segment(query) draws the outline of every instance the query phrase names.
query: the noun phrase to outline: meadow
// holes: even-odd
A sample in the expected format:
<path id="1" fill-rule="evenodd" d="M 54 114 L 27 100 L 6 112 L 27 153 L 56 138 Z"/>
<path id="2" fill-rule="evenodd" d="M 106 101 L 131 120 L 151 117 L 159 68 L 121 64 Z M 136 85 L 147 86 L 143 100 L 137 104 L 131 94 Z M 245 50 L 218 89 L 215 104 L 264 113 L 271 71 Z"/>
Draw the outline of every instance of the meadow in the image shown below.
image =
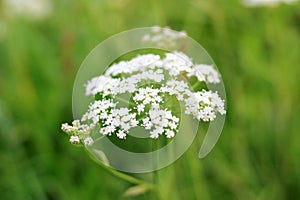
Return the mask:
<path id="1" fill-rule="evenodd" d="M 224 1 L 218 0 L 204 1 L 196 0 L 176 1 L 168 0 L 162 1 L 156 0 L 146 1 L 130 0 L 74 1 L 63 0 L 51 2 L 52 10 L 46 17 L 41 18 L 28 14 L 16 14 L 5 6 L 5 1 L 0 1 L 0 199 L 26 200 L 31 199 L 69 199 L 73 200 L 90 199 L 214 199 L 260 199 L 300 199 L 300 136 L 299 132 L 300 96 L 300 2 L 275 6 L 247 7 L 237 0 Z M 209 156 L 200 160 L 197 155 L 203 139 L 203 132 L 199 131 L 198 137 L 185 154 L 172 165 L 151 174 L 134 175 L 143 178 L 153 176 L 155 189 L 137 196 L 124 196 L 124 192 L 133 185 L 115 176 L 91 160 L 83 149 L 71 145 L 60 129 L 61 123 L 72 121 L 72 89 L 76 73 L 85 57 L 96 45 L 114 34 L 133 28 L 153 26 L 168 26 L 175 30 L 184 30 L 207 50 L 217 65 L 224 81 L 227 95 L 227 116 L 223 132 L 217 144 Z"/>

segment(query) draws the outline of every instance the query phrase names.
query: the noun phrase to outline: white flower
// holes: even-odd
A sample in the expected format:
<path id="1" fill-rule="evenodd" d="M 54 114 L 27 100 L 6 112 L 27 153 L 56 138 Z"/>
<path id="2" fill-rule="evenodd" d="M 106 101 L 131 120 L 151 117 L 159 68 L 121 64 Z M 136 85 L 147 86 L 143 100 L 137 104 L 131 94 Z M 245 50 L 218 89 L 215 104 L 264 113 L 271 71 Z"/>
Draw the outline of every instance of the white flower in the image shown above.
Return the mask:
<path id="1" fill-rule="evenodd" d="M 187 84 L 183 81 L 171 80 L 167 82 L 165 87 L 162 87 L 162 91 L 170 94 L 171 95 L 176 95 L 176 96 L 179 101 L 183 101 L 186 97 L 190 95 L 192 92 L 189 88 Z"/>
<path id="2" fill-rule="evenodd" d="M 217 92 L 214 93 L 210 91 L 201 90 L 203 91 L 192 93 L 190 97 L 185 100 L 186 108 L 185 112 L 186 114 L 190 114 L 199 120 L 208 121 L 212 121 L 216 118 L 216 114 L 218 113 L 222 115 L 224 115 L 226 112 L 224 108 L 224 100 L 221 99 L 217 93 Z"/>
<path id="3" fill-rule="evenodd" d="M 73 144 L 78 144 L 82 141 L 85 143 L 83 144 L 91 144 L 91 140 L 89 139 L 88 138 L 86 142 L 86 138 L 87 138 L 91 137 L 88 135 L 94 130 L 95 126 L 94 124 L 80 124 L 82 123 L 78 120 L 74 120 L 72 123 L 72 126 L 67 124 L 67 123 L 62 124 L 62 125 L 61 129 L 66 133 L 71 135 L 69 141 Z M 89 140 L 89 143 L 88 142 Z"/>
<path id="4" fill-rule="evenodd" d="M 110 134 L 114 132 L 115 132 L 116 128 L 114 125 L 110 125 L 106 127 L 107 132 Z"/>
<path id="5" fill-rule="evenodd" d="M 110 134 L 114 131 L 111 130 L 115 130 L 115 127 L 111 126 L 105 126 L 107 127 L 102 127 L 99 131 L 100 134 L 105 135 L 112 135 Z"/>
<path id="6" fill-rule="evenodd" d="M 157 139 L 159 137 L 159 133 L 157 129 L 156 129 L 150 132 L 150 138 Z"/>
<path id="7" fill-rule="evenodd" d="M 167 110 L 163 110 L 158 107 L 152 107 L 149 111 L 149 117 L 144 118 L 143 121 L 143 126 L 144 126 L 146 130 L 148 130 L 152 129 L 150 132 L 150 137 L 153 138 L 158 138 L 161 134 L 165 133 L 168 138 L 174 137 L 175 133 L 173 134 L 167 131 L 170 129 L 174 129 L 172 130 L 177 131 L 179 125 L 178 123 L 179 119 L 176 117 L 172 115 L 171 111 Z"/>
<path id="8" fill-rule="evenodd" d="M 63 124 L 62 124 L 61 128 L 64 132 L 69 133 L 75 130 L 73 126 L 71 126 L 66 123 L 65 123 Z"/>
<path id="9" fill-rule="evenodd" d="M 123 108 L 115 109 L 116 108 L 112 109 L 107 117 L 107 118 L 101 120 L 103 127 L 99 130 L 100 134 L 106 135 L 110 135 L 115 132 L 115 130 L 119 129 L 125 132 L 122 132 L 117 133 L 117 136 L 121 139 L 125 139 L 124 133 L 135 127 L 138 125 L 138 121 L 136 119 L 136 113 L 131 113 L 130 114 L 131 110 L 127 108 Z"/>
<path id="10" fill-rule="evenodd" d="M 168 122 L 170 123 L 168 124 L 170 128 L 174 130 L 177 129 L 178 125 L 174 122 L 170 121 L 172 122 Z"/>
<path id="11" fill-rule="evenodd" d="M 112 93 L 113 93 L 115 88 L 119 87 L 119 79 L 115 79 L 105 76 L 97 76 L 99 77 L 95 77 L 89 81 L 88 82 L 86 85 L 86 94 L 87 96 L 92 95 L 94 95 L 100 92 L 104 94 L 104 96 L 108 95 Z"/>
<path id="12" fill-rule="evenodd" d="M 211 107 L 205 106 L 207 107 L 202 107 L 204 108 L 200 110 L 198 114 L 200 119 L 202 119 L 204 121 L 211 121 L 215 119 L 216 117 L 216 113 L 214 111 L 213 107 Z"/>
<path id="13" fill-rule="evenodd" d="M 78 136 L 71 136 L 69 141 L 73 144 L 79 144 L 80 142 L 80 140 Z"/>
<path id="14" fill-rule="evenodd" d="M 174 131 L 170 130 L 166 130 L 165 134 L 167 138 L 171 138 L 175 136 L 175 135 Z"/>
<path id="15" fill-rule="evenodd" d="M 122 73 L 126 74 L 128 73 L 141 72 L 143 71 L 149 66 L 160 60 L 160 56 L 158 55 L 151 54 L 147 54 L 145 55 L 139 55 L 136 57 L 129 61 L 122 61 L 118 63 L 114 64 L 106 71 L 105 75 L 108 76 L 115 76 Z"/>
<path id="16" fill-rule="evenodd" d="M 78 120 L 74 120 L 72 123 L 73 126 L 78 128 L 80 125 L 80 121 Z"/>
<path id="17" fill-rule="evenodd" d="M 138 106 L 137 104 L 137 108 L 138 114 L 139 114 L 144 111 L 145 105 L 143 104 L 139 104 Z"/>
<path id="18" fill-rule="evenodd" d="M 198 65 L 195 65 L 187 75 L 189 77 L 195 75 L 199 81 L 205 81 L 208 83 L 219 83 L 220 81 L 219 73 L 215 70 L 213 66 L 209 65 L 202 64 Z"/>
<path id="19" fill-rule="evenodd" d="M 130 126 L 132 127 L 136 127 L 139 123 L 137 120 L 132 118 L 130 121 Z"/>
<path id="20" fill-rule="evenodd" d="M 143 124 L 142 125 L 144 126 L 146 130 L 150 130 L 151 129 L 153 125 L 152 122 L 151 122 L 149 117 L 144 118 L 142 120 Z"/>
<path id="21" fill-rule="evenodd" d="M 98 123 L 100 119 L 104 119 L 108 118 L 108 111 L 116 106 L 116 102 L 115 104 L 112 100 L 107 100 L 103 99 L 103 100 L 94 101 L 94 102 L 90 104 L 87 113 L 84 114 L 81 120 L 83 121 L 92 120 L 92 124 L 94 124 L 94 125 Z"/>
<path id="22" fill-rule="evenodd" d="M 152 64 L 155 63 L 160 60 L 160 56 L 159 55 L 151 54 L 146 54 L 144 55 L 139 55 L 131 60 L 129 62 L 130 66 L 137 71 L 141 71 Z"/>
<path id="23" fill-rule="evenodd" d="M 126 132 L 123 130 L 119 130 L 117 133 L 117 137 L 121 139 L 126 139 Z"/>
<path id="24" fill-rule="evenodd" d="M 84 144 L 85 146 L 89 146 L 93 145 L 94 141 L 91 137 L 88 137 L 84 139 Z"/>
<path id="25" fill-rule="evenodd" d="M 87 146 L 92 145 L 93 141 L 89 134 L 99 125 L 99 134 L 109 136 L 114 135 L 121 139 L 125 139 L 130 130 L 140 125 L 149 132 L 149 138 L 159 138 L 161 134 L 168 138 L 174 138 L 179 129 L 180 117 L 174 115 L 173 111 L 168 109 L 168 102 L 164 102 L 169 95 L 177 98 L 179 102 L 185 104 L 185 114 L 191 115 L 198 120 L 207 121 L 212 121 L 216 118 L 218 114 L 224 115 L 226 112 L 224 108 L 224 100 L 221 99 L 217 92 L 203 90 L 195 92 L 191 90 L 186 80 L 190 77 L 195 76 L 199 81 L 215 84 L 221 82 L 220 77 L 216 69 L 212 65 L 198 64 L 193 63 L 191 58 L 181 52 L 166 53 L 162 58 L 158 55 L 152 54 L 139 55 L 127 61 L 123 61 L 114 64 L 108 68 L 105 74 L 91 79 L 86 85 L 86 95 L 97 96 L 96 100 L 90 104 L 87 111 L 82 117 L 81 121 L 75 119 L 71 126 L 67 124 L 62 124 L 62 130 L 71 135 L 70 141 L 75 144 L 80 142 Z M 149 35 L 143 39 L 160 42 L 165 42 L 163 35 L 172 38 L 186 37 L 185 33 L 175 33 L 167 29 L 162 29 L 155 26 L 154 31 L 155 35 Z M 128 101 L 129 107 L 117 107 L 117 102 L 113 101 L 120 95 L 126 93 L 131 95 Z"/>
<path id="26" fill-rule="evenodd" d="M 163 61 L 164 65 L 164 68 L 169 71 L 169 75 L 172 76 L 176 76 L 180 74 L 180 72 L 191 72 L 191 68 L 193 65 L 192 61 L 188 56 L 181 52 L 175 52 L 171 53 L 166 53 L 166 56 Z"/>
<path id="27" fill-rule="evenodd" d="M 163 28 L 162 28 L 158 26 L 153 26 L 150 33 L 143 36 L 142 41 L 146 43 L 150 43 L 154 44 L 159 47 L 166 48 L 179 48 L 180 46 L 187 37 L 187 36 L 186 32 L 182 31 L 180 32 L 174 31 L 168 28 L 169 27 Z"/>
<path id="28" fill-rule="evenodd" d="M 186 105 L 186 109 L 185 113 L 193 116 L 199 120 L 208 121 L 214 120 L 217 112 L 221 114 L 225 114 L 224 103 L 216 93 L 202 91 L 193 93 L 189 88 L 188 84 L 184 80 L 179 81 L 175 79 L 168 80 L 165 85 L 160 88 L 144 87 L 137 88 L 137 84 L 143 80 L 152 80 L 159 82 L 164 79 L 163 70 L 172 72 L 177 75 L 183 72 L 187 72 L 189 77 L 194 73 L 196 77 L 202 81 L 213 82 L 215 83 L 219 81 L 218 73 L 214 70 L 212 66 L 204 65 L 193 65 L 192 60 L 182 53 L 176 52 L 172 53 L 167 53 L 165 58 L 162 61 L 163 65 L 154 66 L 153 63 L 157 62 L 160 58 L 152 55 L 146 56 L 139 56 L 125 63 L 133 66 L 129 69 L 118 69 L 119 66 L 123 66 L 125 62 L 121 62 L 121 65 L 115 64 L 108 74 L 127 73 L 137 73 L 125 78 L 117 78 L 118 84 L 108 85 L 110 80 L 115 78 L 101 76 L 92 79 L 87 86 L 87 90 L 91 91 L 90 93 L 106 92 L 107 96 L 111 93 L 115 95 L 128 92 L 133 94 L 133 101 L 137 104 L 133 111 L 127 108 L 115 108 L 116 104 L 109 100 L 96 101 L 90 105 L 89 110 L 83 117 L 84 120 L 92 120 L 93 125 L 100 122 L 103 126 L 99 132 L 104 135 L 111 135 L 117 130 L 116 136 L 124 140 L 127 132 L 132 128 L 137 126 L 139 122 L 136 118 L 136 114 L 144 114 L 147 116 L 142 119 L 140 124 L 147 130 L 150 130 L 150 138 L 156 138 L 163 133 L 169 138 L 174 137 L 175 133 L 178 129 L 179 118 L 172 115 L 171 111 L 160 109 L 160 105 L 163 101 L 162 97 L 163 93 L 168 93 L 176 96 L 179 101 L 183 101 Z M 147 61 L 153 59 L 155 62 Z M 134 113 L 135 109 L 138 113 Z"/>
<path id="29" fill-rule="evenodd" d="M 158 104 L 163 101 L 162 97 L 158 95 L 161 91 L 159 89 L 155 89 L 148 87 L 145 88 L 140 88 L 138 89 L 136 94 L 134 95 L 133 100 L 139 103 L 142 103 L 137 106 L 137 108 L 138 112 L 143 111 L 145 107 L 145 105 L 150 104 L 154 105 Z"/>

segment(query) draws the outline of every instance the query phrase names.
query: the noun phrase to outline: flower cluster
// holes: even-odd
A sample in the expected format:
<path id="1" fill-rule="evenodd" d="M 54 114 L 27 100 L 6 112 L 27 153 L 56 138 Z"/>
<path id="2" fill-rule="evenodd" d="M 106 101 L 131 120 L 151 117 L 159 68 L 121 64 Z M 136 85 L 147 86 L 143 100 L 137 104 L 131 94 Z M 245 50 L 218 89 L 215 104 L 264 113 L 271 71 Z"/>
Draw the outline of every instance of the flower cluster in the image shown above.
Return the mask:
<path id="1" fill-rule="evenodd" d="M 144 41 L 142 42 L 154 44 L 159 47 L 164 48 L 174 48 L 179 46 L 182 45 L 187 37 L 187 35 L 185 31 L 177 32 L 172 30 L 167 27 L 166 28 L 162 28 L 157 26 L 153 26 L 155 27 L 152 27 L 151 33 L 144 35 L 144 36 L 142 40 Z"/>
<path id="2" fill-rule="evenodd" d="M 160 135 L 165 134 L 167 138 L 173 137 L 177 131 L 179 125 L 178 123 L 180 119 L 173 115 L 171 111 L 167 109 L 161 109 L 159 104 L 163 102 L 162 91 L 161 89 L 155 89 L 148 87 L 144 88 L 139 88 L 135 95 L 134 95 L 133 99 L 136 103 L 138 105 L 135 107 L 137 111 L 139 116 L 143 115 L 147 117 L 142 118 L 142 125 L 146 130 L 150 130 L 150 138 L 158 138 Z"/>
<path id="3" fill-rule="evenodd" d="M 144 126 L 146 130 L 151 130 L 150 133 L 150 137 L 153 138 L 158 138 L 160 134 L 165 134 L 167 138 L 171 138 L 175 136 L 175 134 L 178 130 L 179 123 L 178 125 L 179 120 L 180 119 L 173 115 L 172 116 L 172 112 L 166 109 L 160 109 L 158 105 L 151 107 L 149 111 L 149 117 L 144 118 L 143 121 L 143 126 Z"/>
<path id="4" fill-rule="evenodd" d="M 132 113 L 130 109 L 126 108 L 122 108 L 118 109 L 115 109 L 111 110 L 111 111 L 107 117 L 108 118 L 103 119 L 103 126 L 100 130 L 100 134 L 105 135 L 110 135 L 115 132 L 116 132 L 117 137 L 121 139 L 125 139 L 129 129 L 136 127 L 138 125 L 138 121 L 136 119 L 136 113 Z"/>
<path id="5" fill-rule="evenodd" d="M 167 71 L 169 75 L 175 77 L 179 75 L 184 72 L 187 73 L 187 77 L 196 76 L 199 81 L 204 81 L 208 83 L 220 83 L 220 79 L 219 74 L 216 70 L 212 65 L 200 64 L 193 64 L 192 59 L 185 54 L 184 53 L 175 51 L 176 52 L 166 53 L 164 58 L 162 58 L 158 55 L 150 54 L 143 55 L 139 55 L 131 60 L 127 61 L 122 61 L 113 65 L 106 70 L 105 76 L 96 77 L 89 81 L 87 85 L 87 95 L 91 94 L 95 94 L 95 92 L 100 92 L 107 89 L 111 92 L 111 87 L 120 87 L 117 83 L 121 79 L 111 78 L 112 77 L 116 77 L 122 75 L 130 75 L 128 79 L 123 79 L 122 86 L 124 82 L 136 83 L 144 79 L 151 79 L 157 82 L 161 82 L 164 78 L 162 74 L 163 70 Z M 106 84 L 100 85 L 96 82 L 102 82 Z M 92 91 L 97 87 L 99 87 L 98 91 Z"/>
<path id="6" fill-rule="evenodd" d="M 104 99 L 103 100 L 99 100 L 95 101 L 91 104 L 90 105 L 88 110 L 83 116 L 81 120 L 82 122 L 89 121 L 94 127 L 99 121 L 100 120 L 104 120 L 108 117 L 109 113 L 110 110 L 116 106 L 116 105 L 112 100 L 108 100 Z"/>
<path id="7" fill-rule="evenodd" d="M 200 65 L 195 65 L 187 75 L 188 77 L 195 76 L 196 76 L 199 81 L 204 81 L 210 83 L 219 83 L 220 81 L 219 75 L 217 71 L 212 67 L 214 66 L 203 64 L 198 64 Z"/>
<path id="8" fill-rule="evenodd" d="M 72 126 L 71 126 L 66 123 L 62 124 L 62 127 L 61 127 L 64 132 L 70 135 L 70 142 L 73 144 L 78 144 L 82 141 L 84 145 L 89 146 L 93 144 L 94 142 L 92 138 L 90 137 L 90 133 L 93 129 L 95 127 L 91 125 L 81 124 L 79 120 L 75 120 L 72 122 Z"/>
<path id="9" fill-rule="evenodd" d="M 219 96 L 216 92 L 202 90 L 194 93 L 190 93 L 190 95 L 185 101 L 186 108 L 185 113 L 193 116 L 199 120 L 208 121 L 212 121 L 216 118 L 216 114 L 219 113 L 223 116 L 226 112 L 224 108 L 224 102 Z"/>
<path id="10" fill-rule="evenodd" d="M 173 111 L 171 106 L 166 105 L 166 97 L 174 97 L 179 102 L 184 105 L 184 113 L 200 121 L 212 121 L 216 118 L 218 114 L 223 115 L 226 113 L 224 106 L 224 100 L 221 99 L 217 92 L 191 89 L 188 81 L 192 76 L 200 82 L 215 84 L 220 83 L 220 75 L 212 65 L 200 64 L 196 64 L 185 54 L 181 52 L 169 52 L 163 56 L 152 54 L 139 55 L 127 61 L 123 61 L 114 64 L 106 70 L 105 74 L 91 79 L 86 85 L 86 95 L 95 97 L 95 101 L 90 104 L 88 110 L 83 116 L 81 120 L 75 120 L 71 126 L 67 124 L 62 124 L 62 130 L 70 135 L 70 142 L 74 144 L 82 143 L 85 145 L 93 145 L 93 140 L 91 137 L 91 132 L 95 131 L 97 127 L 101 127 L 97 131 L 100 135 L 107 136 L 115 135 L 120 139 L 126 139 L 132 128 L 140 126 L 149 132 L 149 138 L 159 138 L 162 134 L 167 138 L 173 138 L 179 130 L 180 117 L 179 114 Z M 120 94 L 130 94 L 130 98 L 126 100 L 128 107 L 119 107 Z"/>

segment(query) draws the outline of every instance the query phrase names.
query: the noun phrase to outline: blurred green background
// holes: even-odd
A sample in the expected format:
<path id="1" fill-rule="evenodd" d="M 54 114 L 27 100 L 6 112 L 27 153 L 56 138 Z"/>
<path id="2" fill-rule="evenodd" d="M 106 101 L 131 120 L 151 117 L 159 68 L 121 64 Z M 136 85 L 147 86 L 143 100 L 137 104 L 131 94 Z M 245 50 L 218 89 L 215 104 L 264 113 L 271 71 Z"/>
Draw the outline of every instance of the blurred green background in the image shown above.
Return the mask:
<path id="1" fill-rule="evenodd" d="M 300 72 L 300 3 L 270 7 L 246 7 L 239 1 L 210 0 L 162 1 L 157 0 L 145 1 L 134 0 L 70 1 L 65 0 L 49 2 L 53 9 L 47 16 L 37 17 L 30 11 L 26 14 L 16 13 L 2 0 L 0 6 L 0 199 L 158 199 L 300 199 L 300 105 L 300 88 L 299 84 Z M 228 114 L 223 132 L 218 143 L 209 156 L 202 160 L 197 158 L 203 135 L 198 138 L 184 155 L 172 165 L 155 173 L 156 190 L 134 197 L 121 197 L 131 184 L 117 178 L 93 162 L 82 149 L 70 145 L 67 138 L 60 129 L 61 122 L 72 121 L 71 100 L 73 81 L 81 63 L 90 51 L 100 42 L 112 35 L 128 29 L 153 25 L 168 26 L 176 30 L 184 30 L 210 53 L 223 77 L 227 93 Z"/>

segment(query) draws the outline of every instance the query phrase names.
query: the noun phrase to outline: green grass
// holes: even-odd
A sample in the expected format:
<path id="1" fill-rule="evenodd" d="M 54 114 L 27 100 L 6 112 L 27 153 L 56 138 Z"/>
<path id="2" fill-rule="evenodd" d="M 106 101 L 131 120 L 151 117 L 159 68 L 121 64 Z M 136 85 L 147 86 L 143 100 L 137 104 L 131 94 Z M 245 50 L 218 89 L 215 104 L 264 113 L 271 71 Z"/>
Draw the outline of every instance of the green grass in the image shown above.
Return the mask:
<path id="1" fill-rule="evenodd" d="M 0 199 L 175 199 L 300 199 L 300 158 L 299 113 L 300 89 L 299 85 L 300 69 L 300 3 L 275 7 L 249 8 L 243 7 L 239 1 L 223 1 L 219 0 L 205 1 L 157 1 L 120 0 L 110 1 L 68 1 L 64 0 L 55 2 L 53 16 L 42 21 L 32 21 L 23 17 L 15 18 L 9 17 L 0 2 L 0 20 L 6 24 L 6 34 L 0 38 L 0 191 Z M 186 30 L 188 34 L 199 42 L 211 55 L 223 76 L 226 88 L 228 113 L 224 130 L 218 143 L 209 156 L 202 160 L 197 158 L 203 137 L 200 133 L 198 138 L 184 155 L 172 165 L 155 173 L 152 177 L 157 185 L 157 190 L 137 197 L 120 197 L 132 185 L 115 177 L 92 161 L 82 149 L 70 145 L 67 138 L 60 129 L 60 123 L 72 120 L 71 100 L 73 80 L 82 61 L 97 44 L 113 34 L 132 28 L 153 25 L 169 26 L 176 30 Z M 148 175 L 140 175 L 147 179 Z"/>

